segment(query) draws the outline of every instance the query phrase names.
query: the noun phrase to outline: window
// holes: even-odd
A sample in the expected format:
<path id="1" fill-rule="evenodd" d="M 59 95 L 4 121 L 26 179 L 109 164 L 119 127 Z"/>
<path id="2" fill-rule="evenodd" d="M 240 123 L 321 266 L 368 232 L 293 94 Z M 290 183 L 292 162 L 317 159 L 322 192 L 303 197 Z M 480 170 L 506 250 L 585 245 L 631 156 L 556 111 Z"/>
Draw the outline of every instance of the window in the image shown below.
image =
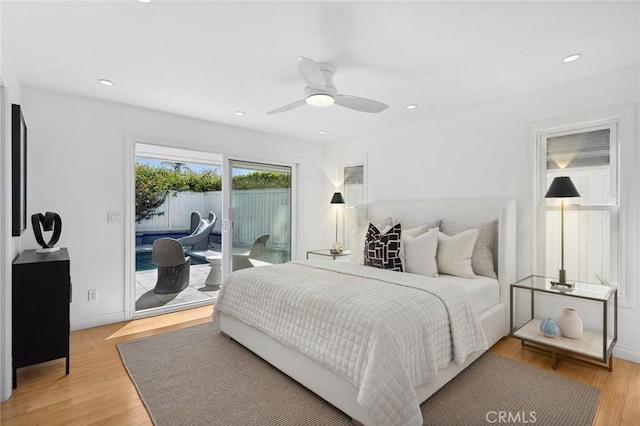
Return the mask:
<path id="1" fill-rule="evenodd" d="M 341 214 L 341 225 L 338 239 L 343 242 L 344 249 L 354 250 L 358 250 L 355 235 L 360 230 L 359 225 L 356 221 L 355 211 L 354 207 L 367 202 L 367 164 L 366 157 L 357 156 L 352 158 L 341 158 L 336 161 L 338 165 L 337 172 L 337 180 L 336 191 L 340 191 L 340 184 L 345 200 L 345 204 Z"/>
<path id="2" fill-rule="evenodd" d="M 364 165 L 356 165 L 354 166 L 348 166 L 344 167 L 343 172 L 345 207 L 353 207 L 358 205 L 364 203 L 365 194 L 364 189 Z"/>
<path id="3" fill-rule="evenodd" d="M 561 251 L 560 247 L 561 231 L 560 203 L 565 203 L 564 254 L 564 266 L 568 280 L 618 284 L 618 216 L 619 212 L 618 183 L 618 153 L 617 121 L 608 121 L 589 126 L 583 125 L 539 133 L 538 212 L 538 269 L 540 274 L 556 277 L 560 268 Z M 580 194 L 580 198 L 555 199 L 543 197 L 553 179 L 559 176 L 569 176 Z"/>

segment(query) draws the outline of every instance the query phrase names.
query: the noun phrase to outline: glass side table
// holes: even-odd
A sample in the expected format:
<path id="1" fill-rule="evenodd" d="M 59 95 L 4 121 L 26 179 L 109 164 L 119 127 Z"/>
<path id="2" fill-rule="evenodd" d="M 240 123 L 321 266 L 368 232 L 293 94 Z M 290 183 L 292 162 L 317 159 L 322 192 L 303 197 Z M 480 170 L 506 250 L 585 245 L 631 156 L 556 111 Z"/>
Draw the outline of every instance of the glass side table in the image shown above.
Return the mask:
<path id="1" fill-rule="evenodd" d="M 560 357 L 569 357 L 604 367 L 611 371 L 613 367 L 612 351 L 617 341 L 618 303 L 618 290 L 615 286 L 577 282 L 573 288 L 557 288 L 551 284 L 552 279 L 547 277 L 532 275 L 518 281 L 510 285 L 510 335 L 521 340 L 522 346 L 529 346 L 546 351 L 551 354 L 554 370 Z M 534 294 L 538 292 L 565 298 L 577 298 L 592 301 L 601 306 L 602 316 L 602 333 L 585 329 L 582 336 L 577 339 L 566 338 L 560 335 L 554 338 L 545 337 L 540 330 L 541 319 L 536 317 Z M 530 292 L 530 306 L 531 318 L 521 327 L 516 328 L 514 320 L 517 307 L 514 298 L 517 290 Z M 608 303 L 613 297 L 613 336 L 608 333 L 609 320 Z"/>
<path id="2" fill-rule="evenodd" d="M 322 249 L 320 250 L 315 250 L 307 251 L 306 254 L 306 258 L 309 259 L 309 256 L 312 255 L 331 257 L 334 261 L 337 257 L 341 257 L 348 256 L 351 254 L 350 250 L 343 250 L 342 252 L 336 253 L 329 249 Z"/>

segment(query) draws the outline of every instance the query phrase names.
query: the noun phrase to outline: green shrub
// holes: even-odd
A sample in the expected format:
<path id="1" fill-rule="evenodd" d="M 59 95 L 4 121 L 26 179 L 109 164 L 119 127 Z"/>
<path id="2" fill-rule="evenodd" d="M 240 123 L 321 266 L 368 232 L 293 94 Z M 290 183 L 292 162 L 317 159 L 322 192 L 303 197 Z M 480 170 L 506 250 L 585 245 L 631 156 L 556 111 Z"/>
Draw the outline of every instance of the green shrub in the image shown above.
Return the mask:
<path id="1" fill-rule="evenodd" d="M 169 194 L 182 191 L 203 192 L 222 191 L 222 178 L 218 169 L 194 172 L 186 167 L 181 167 L 181 163 L 173 163 L 171 168 L 151 166 L 137 163 L 135 168 L 136 176 L 135 182 L 136 192 L 136 223 L 164 213 L 158 213 L 157 209 L 161 207 Z M 249 174 L 234 176 L 232 180 L 232 186 L 234 190 L 243 190 L 273 188 L 289 188 L 291 184 L 290 175 L 278 173 L 257 171 Z"/>
<path id="2" fill-rule="evenodd" d="M 254 172 L 249 174 L 234 176 L 232 179 L 232 186 L 234 190 L 246 190 L 272 188 L 289 188 L 291 185 L 290 175 L 272 172 Z"/>

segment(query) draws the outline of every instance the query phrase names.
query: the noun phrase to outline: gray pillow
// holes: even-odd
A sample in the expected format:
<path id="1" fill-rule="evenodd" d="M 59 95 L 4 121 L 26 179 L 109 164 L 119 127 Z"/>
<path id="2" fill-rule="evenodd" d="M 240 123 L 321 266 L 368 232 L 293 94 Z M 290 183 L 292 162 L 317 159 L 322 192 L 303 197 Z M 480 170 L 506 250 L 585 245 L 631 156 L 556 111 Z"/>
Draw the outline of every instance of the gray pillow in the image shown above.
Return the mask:
<path id="1" fill-rule="evenodd" d="M 497 224 L 497 220 L 483 223 L 472 223 L 444 218 L 441 223 L 440 231 L 450 236 L 452 236 L 469 229 L 478 229 L 479 233 L 473 249 L 472 258 L 471 262 L 473 271 L 476 275 L 480 275 L 492 278 L 497 278 L 494 265 L 493 249 L 495 243 Z"/>

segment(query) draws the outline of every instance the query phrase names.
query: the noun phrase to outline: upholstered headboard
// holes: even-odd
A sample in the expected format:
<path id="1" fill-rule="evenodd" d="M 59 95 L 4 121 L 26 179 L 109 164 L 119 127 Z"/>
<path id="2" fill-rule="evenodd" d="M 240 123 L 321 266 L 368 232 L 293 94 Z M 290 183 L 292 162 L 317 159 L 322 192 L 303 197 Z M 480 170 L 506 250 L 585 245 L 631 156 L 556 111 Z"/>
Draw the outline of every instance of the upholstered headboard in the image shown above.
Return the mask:
<path id="1" fill-rule="evenodd" d="M 494 199 L 423 199 L 419 200 L 400 200 L 378 201 L 360 205 L 352 209 L 348 209 L 346 214 L 347 232 L 362 226 L 366 226 L 367 222 L 380 223 L 392 216 L 394 223 L 402 223 L 404 229 L 440 219 L 450 219 L 468 222 L 485 222 L 493 220 L 498 220 L 496 246 L 493 251 L 496 270 L 501 287 L 501 298 L 504 302 L 508 302 L 509 292 L 509 285 L 515 281 L 516 275 L 516 205 L 514 200 Z M 351 243 L 347 237 L 347 244 Z"/>

